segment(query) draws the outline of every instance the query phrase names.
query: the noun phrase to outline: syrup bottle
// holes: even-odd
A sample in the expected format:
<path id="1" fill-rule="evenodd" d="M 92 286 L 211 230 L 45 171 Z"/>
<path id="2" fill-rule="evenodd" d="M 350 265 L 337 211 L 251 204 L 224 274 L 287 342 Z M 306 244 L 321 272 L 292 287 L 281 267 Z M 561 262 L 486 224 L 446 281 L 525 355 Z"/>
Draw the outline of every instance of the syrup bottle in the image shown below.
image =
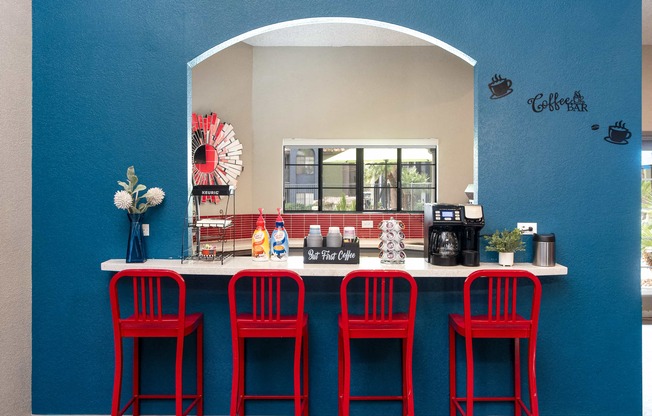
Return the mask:
<path id="1" fill-rule="evenodd" d="M 289 254 L 289 242 L 287 233 L 284 227 L 284 222 L 281 216 L 281 209 L 277 207 L 278 214 L 275 225 L 275 230 L 272 232 L 270 246 L 271 255 L 270 259 L 273 261 L 287 261 Z"/>
<path id="2" fill-rule="evenodd" d="M 252 236 L 252 259 L 255 261 L 268 261 L 270 252 L 269 234 L 265 226 L 265 222 L 262 213 L 263 209 L 259 207 L 259 216 L 257 222 L 257 226 Z"/>

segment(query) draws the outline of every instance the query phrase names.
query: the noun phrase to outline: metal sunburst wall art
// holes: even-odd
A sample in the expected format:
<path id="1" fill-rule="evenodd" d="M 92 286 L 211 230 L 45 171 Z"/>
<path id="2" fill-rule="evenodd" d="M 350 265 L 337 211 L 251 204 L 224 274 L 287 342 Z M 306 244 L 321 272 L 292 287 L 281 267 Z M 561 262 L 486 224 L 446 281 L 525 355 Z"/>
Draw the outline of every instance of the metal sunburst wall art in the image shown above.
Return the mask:
<path id="1" fill-rule="evenodd" d="M 236 188 L 237 180 L 243 169 L 241 158 L 243 146 L 235 136 L 234 130 L 232 125 L 221 121 L 214 112 L 204 116 L 192 113 L 192 150 L 193 164 L 192 175 L 193 185 L 230 185 Z M 202 197 L 202 202 L 218 203 L 221 198 L 216 195 Z"/>

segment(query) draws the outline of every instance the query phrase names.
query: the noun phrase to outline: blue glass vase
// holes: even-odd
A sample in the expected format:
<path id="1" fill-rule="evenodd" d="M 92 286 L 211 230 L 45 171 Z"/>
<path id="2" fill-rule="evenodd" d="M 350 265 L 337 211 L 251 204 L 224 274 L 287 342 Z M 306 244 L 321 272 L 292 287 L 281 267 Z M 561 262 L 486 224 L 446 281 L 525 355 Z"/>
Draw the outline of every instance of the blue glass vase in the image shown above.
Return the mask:
<path id="1" fill-rule="evenodd" d="M 144 214 L 135 214 L 127 213 L 130 223 L 130 227 L 127 246 L 126 259 L 126 263 L 142 263 L 146 261 L 145 245 L 143 237 L 142 224 Z"/>

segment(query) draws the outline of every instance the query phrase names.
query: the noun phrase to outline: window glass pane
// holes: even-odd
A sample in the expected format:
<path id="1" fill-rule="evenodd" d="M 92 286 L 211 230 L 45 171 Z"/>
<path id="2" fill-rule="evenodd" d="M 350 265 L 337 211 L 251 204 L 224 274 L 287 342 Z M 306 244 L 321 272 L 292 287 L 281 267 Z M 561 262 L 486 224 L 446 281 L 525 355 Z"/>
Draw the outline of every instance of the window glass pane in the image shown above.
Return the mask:
<path id="1" fill-rule="evenodd" d="M 296 161 L 297 167 L 296 171 L 297 175 L 311 175 L 315 173 L 315 151 L 312 149 L 298 149 L 296 155 Z"/>
<path id="2" fill-rule="evenodd" d="M 328 165 L 324 164 L 322 168 L 322 185 L 325 187 L 338 187 L 355 188 L 356 174 L 355 165 Z"/>
<path id="3" fill-rule="evenodd" d="M 356 203 L 355 188 L 323 188 L 323 203 L 322 207 L 323 211 L 356 211 Z"/>
<path id="4" fill-rule="evenodd" d="M 434 164 L 413 162 L 402 164 L 401 169 L 401 202 L 402 204 L 401 209 L 405 211 L 422 211 L 424 203 L 434 201 L 436 195 L 434 182 L 432 178 L 434 177 Z"/>
<path id="5" fill-rule="evenodd" d="M 402 192 L 402 210 L 407 211 L 417 211 L 422 212 L 426 202 L 430 202 L 435 200 L 435 189 L 409 188 L 403 188 L 401 192 Z"/>
<path id="6" fill-rule="evenodd" d="M 401 209 L 405 211 L 422 211 L 425 202 L 432 202 L 436 200 L 436 186 L 435 182 L 436 174 L 436 167 L 435 163 L 436 157 L 436 149 L 418 148 L 402 149 L 401 158 L 402 162 L 401 169 Z"/>
<path id="7" fill-rule="evenodd" d="M 388 186 L 393 187 L 397 187 L 397 156 L 398 152 L 396 148 L 391 149 L 385 148 L 373 148 L 369 149 L 364 149 L 364 187 L 383 187 Z"/>
<path id="8" fill-rule="evenodd" d="M 380 211 L 387 210 L 396 210 L 398 206 L 398 168 L 397 164 L 398 152 L 397 148 L 371 148 L 369 149 L 364 149 L 364 209 Z"/>
<path id="9" fill-rule="evenodd" d="M 284 191 L 284 211 L 316 211 L 318 208 L 318 189 L 315 187 L 311 188 L 307 187 L 286 187 Z"/>
<path id="10" fill-rule="evenodd" d="M 310 175 L 300 175 L 295 172 L 297 167 L 293 165 L 289 165 L 284 168 L 284 183 L 288 186 L 305 186 L 318 187 L 318 177 L 317 173 Z"/>
<path id="11" fill-rule="evenodd" d="M 364 187 L 364 209 L 368 210 L 376 211 L 397 210 L 397 188 L 383 187 Z"/>
<path id="12" fill-rule="evenodd" d="M 324 164 L 350 164 L 355 165 L 356 161 L 356 149 L 352 148 L 345 149 L 343 148 L 323 148 L 323 156 Z"/>

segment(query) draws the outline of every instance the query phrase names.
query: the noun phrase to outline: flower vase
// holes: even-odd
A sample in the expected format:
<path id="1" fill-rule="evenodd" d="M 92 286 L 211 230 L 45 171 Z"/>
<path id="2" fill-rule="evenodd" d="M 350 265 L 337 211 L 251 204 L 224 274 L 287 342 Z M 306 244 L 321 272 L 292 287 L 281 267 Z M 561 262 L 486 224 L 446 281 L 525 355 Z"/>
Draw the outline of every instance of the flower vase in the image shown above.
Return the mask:
<path id="1" fill-rule="evenodd" d="M 135 214 L 127 213 L 130 223 L 130 227 L 127 245 L 126 260 L 127 263 L 142 263 L 146 261 L 145 247 L 142 228 L 143 214 Z"/>

